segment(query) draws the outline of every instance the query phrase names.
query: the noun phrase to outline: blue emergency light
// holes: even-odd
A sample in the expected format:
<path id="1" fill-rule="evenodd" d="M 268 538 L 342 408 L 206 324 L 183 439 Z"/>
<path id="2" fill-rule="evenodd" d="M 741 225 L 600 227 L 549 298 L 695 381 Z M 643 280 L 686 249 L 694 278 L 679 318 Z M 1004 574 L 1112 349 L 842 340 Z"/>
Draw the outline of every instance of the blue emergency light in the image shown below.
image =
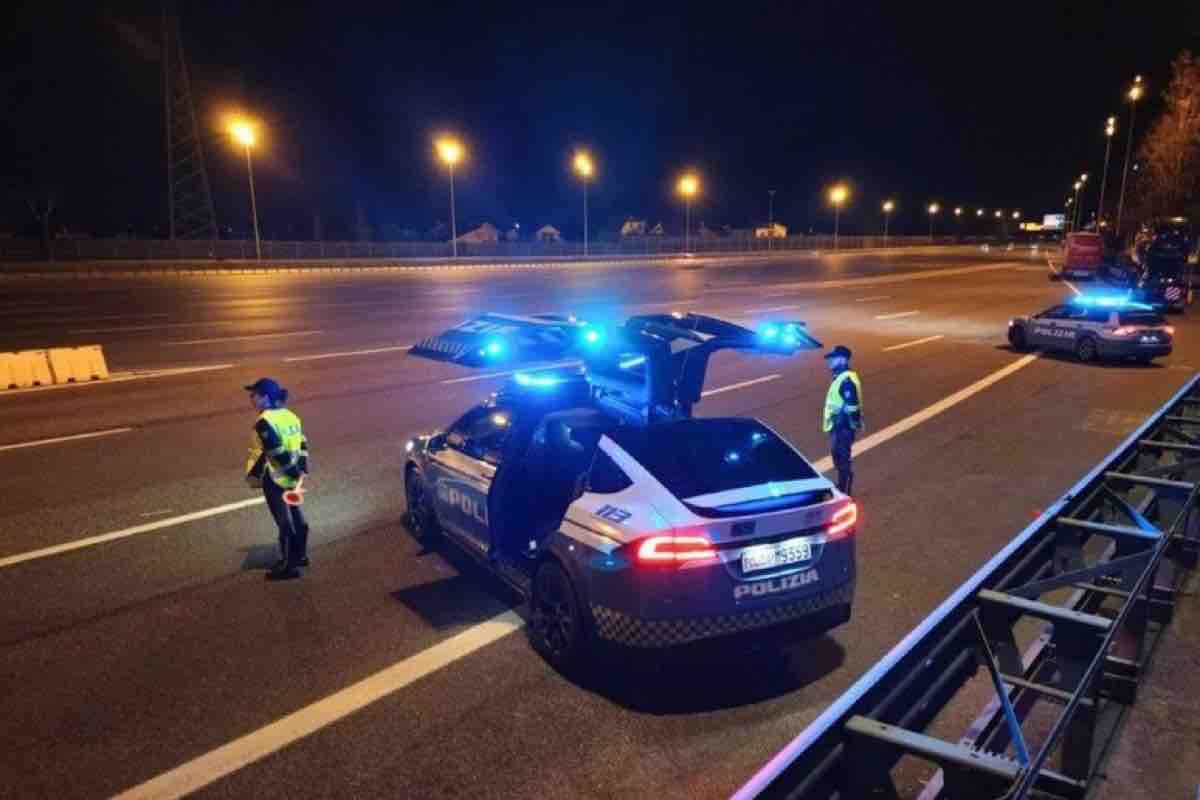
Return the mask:
<path id="1" fill-rule="evenodd" d="M 531 374 L 519 372 L 514 375 L 515 381 L 521 386 L 546 389 L 554 387 L 562 383 L 562 379 L 554 375 L 536 374 Z"/>
<path id="2" fill-rule="evenodd" d="M 1072 303 L 1088 307 L 1145 310 L 1153 310 L 1151 306 L 1131 300 L 1129 294 L 1119 295 L 1092 295 L 1080 294 L 1072 298 Z"/>
<path id="3" fill-rule="evenodd" d="M 499 339 L 492 339 L 485 343 L 484 347 L 480 350 L 480 354 L 489 358 L 496 358 L 504 354 L 505 349 L 505 345 L 503 341 Z"/>

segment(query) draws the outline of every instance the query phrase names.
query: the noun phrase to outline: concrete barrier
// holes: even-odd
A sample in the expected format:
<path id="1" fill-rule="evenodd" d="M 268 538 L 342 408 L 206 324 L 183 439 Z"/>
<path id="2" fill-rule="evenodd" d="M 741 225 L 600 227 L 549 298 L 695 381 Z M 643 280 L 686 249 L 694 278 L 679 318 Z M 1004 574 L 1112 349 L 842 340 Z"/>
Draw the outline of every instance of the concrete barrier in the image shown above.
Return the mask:
<path id="1" fill-rule="evenodd" d="M 0 353 L 0 389 L 19 389 L 104 379 L 110 376 L 101 346 L 93 345 L 76 348 L 53 348 L 46 350 L 29 350 L 12 353 Z"/>

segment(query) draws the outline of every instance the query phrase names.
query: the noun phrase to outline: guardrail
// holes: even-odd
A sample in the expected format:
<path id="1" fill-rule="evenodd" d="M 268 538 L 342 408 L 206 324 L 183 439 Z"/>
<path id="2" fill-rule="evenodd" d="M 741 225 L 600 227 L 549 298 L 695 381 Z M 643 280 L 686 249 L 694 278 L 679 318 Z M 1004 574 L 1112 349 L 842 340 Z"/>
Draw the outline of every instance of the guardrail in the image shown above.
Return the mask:
<path id="1" fill-rule="evenodd" d="M 151 261 L 158 260 L 187 261 L 256 260 L 254 240 L 81 239 L 53 239 L 44 248 L 40 239 L 0 238 L 0 261 Z M 774 239 L 692 237 L 689 244 L 683 238 L 646 236 L 613 241 L 593 241 L 589 247 L 588 257 L 626 257 L 697 253 L 752 253 L 776 250 L 833 250 L 834 236 L 796 236 Z M 262 260 L 416 259 L 448 259 L 453 253 L 449 242 L 270 241 L 262 241 Z M 574 258 L 584 256 L 581 242 L 512 242 L 476 243 L 458 242 L 459 259 Z M 873 236 L 839 236 L 837 248 L 846 250 L 883 247 L 905 247 L 990 241 L 986 238 Z"/>
<path id="2" fill-rule="evenodd" d="M 736 793 L 737 800 L 760 797 L 824 800 L 898 796 L 891 772 L 903 756 L 938 765 L 943 782 L 925 797 L 1024 799 L 1032 792 L 1067 798 L 1083 798 L 1096 761 L 1096 734 L 1101 716 L 1134 702 L 1146 655 L 1146 635 L 1152 624 L 1160 630 L 1170 619 L 1181 572 L 1195 567 L 1200 546 L 1200 512 L 1197 508 L 1200 464 L 1200 376 L 1194 377 L 1104 460 L 969 579 Z M 924 732 L 976 676 L 990 683 L 996 697 L 991 713 L 969 741 L 947 741 Z M 1048 623 L 1044 637 L 1022 657 L 1014 627 L 1028 617 Z M 1052 724 L 1047 727 L 1046 704 L 1057 706 Z"/>

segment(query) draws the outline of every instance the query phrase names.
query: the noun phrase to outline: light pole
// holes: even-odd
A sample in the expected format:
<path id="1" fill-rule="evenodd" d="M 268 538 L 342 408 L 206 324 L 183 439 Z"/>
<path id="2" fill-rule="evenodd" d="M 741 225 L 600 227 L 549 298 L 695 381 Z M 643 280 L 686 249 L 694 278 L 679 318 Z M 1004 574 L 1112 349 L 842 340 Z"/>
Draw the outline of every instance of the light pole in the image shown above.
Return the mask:
<path id="1" fill-rule="evenodd" d="M 847 199 L 849 195 L 849 188 L 844 184 L 838 184 L 829 189 L 829 199 L 835 209 L 834 251 L 839 250 L 839 245 L 840 209 Z"/>
<path id="2" fill-rule="evenodd" d="M 1077 216 L 1076 223 L 1076 228 L 1081 228 L 1086 226 L 1086 216 L 1082 209 L 1083 202 L 1079 202 L 1076 211 Z M 1079 180 L 1080 186 L 1080 190 L 1083 194 L 1085 202 L 1086 200 L 1086 187 L 1089 175 L 1086 173 L 1082 173 Z"/>
<path id="3" fill-rule="evenodd" d="M 1121 229 L 1123 207 L 1126 185 L 1131 157 L 1132 141 L 1134 130 L 1136 103 L 1145 91 L 1139 74 L 1135 79 L 1134 84 L 1127 93 L 1130 103 L 1130 127 L 1127 139 L 1127 147 L 1117 213 L 1116 230 L 1119 236 Z"/>
<path id="4" fill-rule="evenodd" d="M 1068 196 L 1065 203 L 1064 226 L 1064 233 L 1069 233 L 1072 231 L 1073 209 L 1071 208 L 1073 201 L 1072 197 Z"/>
<path id="5" fill-rule="evenodd" d="M 456 258 L 457 253 L 456 212 L 455 207 L 454 184 L 454 167 L 463 157 L 463 146 L 457 139 L 451 136 L 446 136 L 439 139 L 434 143 L 440 160 L 448 166 L 450 183 L 450 201 L 452 236 L 452 256 Z"/>
<path id="6" fill-rule="evenodd" d="M 685 252 L 690 252 L 690 206 L 692 197 L 699 191 L 699 179 L 694 173 L 687 173 L 680 178 L 678 184 L 678 190 L 685 200 Z"/>
<path id="7" fill-rule="evenodd" d="M 888 235 L 890 218 L 891 213 L 894 211 L 895 205 L 893 200 L 889 199 L 882 204 L 882 210 L 885 218 L 884 235 L 884 248 L 887 248 Z"/>
<path id="8" fill-rule="evenodd" d="M 776 190 L 770 189 L 772 190 L 768 190 L 769 200 L 768 240 L 768 248 L 769 250 L 773 249 L 774 228 L 773 223 L 773 200 Z"/>
<path id="9" fill-rule="evenodd" d="M 256 260 L 261 261 L 261 247 L 252 164 L 251 149 L 256 141 L 256 133 L 253 124 L 247 120 L 237 119 L 230 124 L 230 132 L 234 139 L 244 147 L 246 157 L 256 250 Z"/>
<path id="10" fill-rule="evenodd" d="M 940 205 L 935 202 L 929 205 L 927 210 L 929 217 L 929 233 L 930 243 L 933 244 L 933 231 L 934 219 L 940 210 Z"/>
<path id="11" fill-rule="evenodd" d="M 1098 227 L 1104 219 L 1104 201 L 1112 140 L 1115 130 L 1116 116 L 1111 116 L 1107 118 L 1105 130 L 1106 140 L 1106 150 L 1100 192 L 1098 214 Z"/>
<path id="12" fill-rule="evenodd" d="M 1079 225 L 1078 221 L 1079 217 L 1079 193 L 1083 184 L 1081 180 L 1077 180 L 1074 184 L 1074 198 L 1073 203 L 1074 207 L 1072 217 L 1072 230 L 1078 230 Z"/>
<path id="13" fill-rule="evenodd" d="M 575 172 L 581 177 L 583 184 L 584 243 L 584 256 L 588 256 L 588 185 L 594 171 L 594 166 L 590 154 L 585 151 L 580 151 L 575 154 L 574 163 Z"/>

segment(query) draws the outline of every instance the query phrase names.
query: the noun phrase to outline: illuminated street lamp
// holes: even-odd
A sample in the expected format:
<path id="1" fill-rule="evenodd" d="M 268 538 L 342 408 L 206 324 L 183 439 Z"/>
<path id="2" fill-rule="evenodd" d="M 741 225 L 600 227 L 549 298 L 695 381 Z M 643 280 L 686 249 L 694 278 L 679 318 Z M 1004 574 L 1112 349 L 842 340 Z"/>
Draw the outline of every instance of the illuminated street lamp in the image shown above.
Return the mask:
<path id="1" fill-rule="evenodd" d="M 1017 210 L 1013 212 L 1012 217 L 1015 220 L 1019 220 L 1021 211 Z"/>
<path id="2" fill-rule="evenodd" d="M 1074 207 L 1072 217 L 1072 230 L 1078 230 L 1078 221 L 1079 215 L 1078 211 L 1079 207 L 1079 192 L 1083 185 L 1083 180 L 1078 180 L 1073 184 L 1074 192 L 1074 199 L 1073 203 Z"/>
<path id="3" fill-rule="evenodd" d="M 1104 214 L 1104 200 L 1107 183 L 1107 178 L 1112 141 L 1115 131 L 1116 116 L 1109 116 L 1106 121 L 1106 125 L 1104 130 L 1106 138 L 1106 152 L 1104 162 L 1100 192 L 1098 212 L 1097 216 L 1099 223 L 1103 224 Z"/>
<path id="4" fill-rule="evenodd" d="M 261 261 L 261 245 L 252 166 L 251 149 L 256 143 L 256 131 L 253 123 L 245 119 L 238 118 L 230 122 L 229 133 L 236 142 L 244 147 L 247 164 L 253 223 L 255 236 L 256 252 L 256 260 Z"/>
<path id="5" fill-rule="evenodd" d="M 449 168 L 450 190 L 450 202 L 452 233 L 452 256 L 457 258 L 457 247 L 456 216 L 454 190 L 454 167 L 463 158 L 464 152 L 463 146 L 457 138 L 450 136 L 445 136 L 435 140 L 435 146 L 439 159 Z"/>
<path id="6" fill-rule="evenodd" d="M 573 160 L 573 164 L 575 171 L 580 177 L 583 183 L 584 240 L 584 255 L 588 256 L 588 185 L 594 173 L 594 165 L 590 154 L 586 151 L 581 150 L 576 153 Z"/>
<path id="7" fill-rule="evenodd" d="M 976 214 L 977 218 L 982 218 L 986 210 L 982 208 L 978 208 Z"/>
<path id="8" fill-rule="evenodd" d="M 882 205 L 882 210 L 885 217 L 884 240 L 884 247 L 887 248 L 888 232 L 888 227 L 891 213 L 894 211 L 895 205 L 894 201 L 888 198 Z"/>
<path id="9" fill-rule="evenodd" d="M 835 218 L 834 249 L 837 250 L 839 246 L 839 235 L 840 209 L 849 197 L 849 188 L 844 184 L 838 184 L 830 188 L 828 195 L 830 203 L 835 207 Z"/>
<path id="10" fill-rule="evenodd" d="M 685 198 L 685 252 L 690 252 L 690 207 L 692 197 L 698 192 L 700 187 L 699 179 L 694 173 L 687 173 L 680 178 L 678 184 L 678 192 Z"/>
<path id="11" fill-rule="evenodd" d="M 1134 130 L 1136 103 L 1142 96 L 1144 92 L 1141 75 L 1135 76 L 1134 85 L 1129 89 L 1127 96 L 1130 102 L 1130 122 L 1127 140 L 1127 148 L 1123 170 L 1123 174 L 1119 198 L 1116 225 L 1116 232 L 1120 234 L 1126 184 L 1131 157 L 1132 141 Z"/>
<path id="12" fill-rule="evenodd" d="M 994 216 L 997 220 L 1001 218 L 1003 214 L 1002 210 L 997 210 L 994 212 Z"/>
<path id="13" fill-rule="evenodd" d="M 929 217 L 929 237 L 932 244 L 933 238 L 933 229 L 934 219 L 941 209 L 938 203 L 934 202 L 928 206 L 927 210 Z"/>

